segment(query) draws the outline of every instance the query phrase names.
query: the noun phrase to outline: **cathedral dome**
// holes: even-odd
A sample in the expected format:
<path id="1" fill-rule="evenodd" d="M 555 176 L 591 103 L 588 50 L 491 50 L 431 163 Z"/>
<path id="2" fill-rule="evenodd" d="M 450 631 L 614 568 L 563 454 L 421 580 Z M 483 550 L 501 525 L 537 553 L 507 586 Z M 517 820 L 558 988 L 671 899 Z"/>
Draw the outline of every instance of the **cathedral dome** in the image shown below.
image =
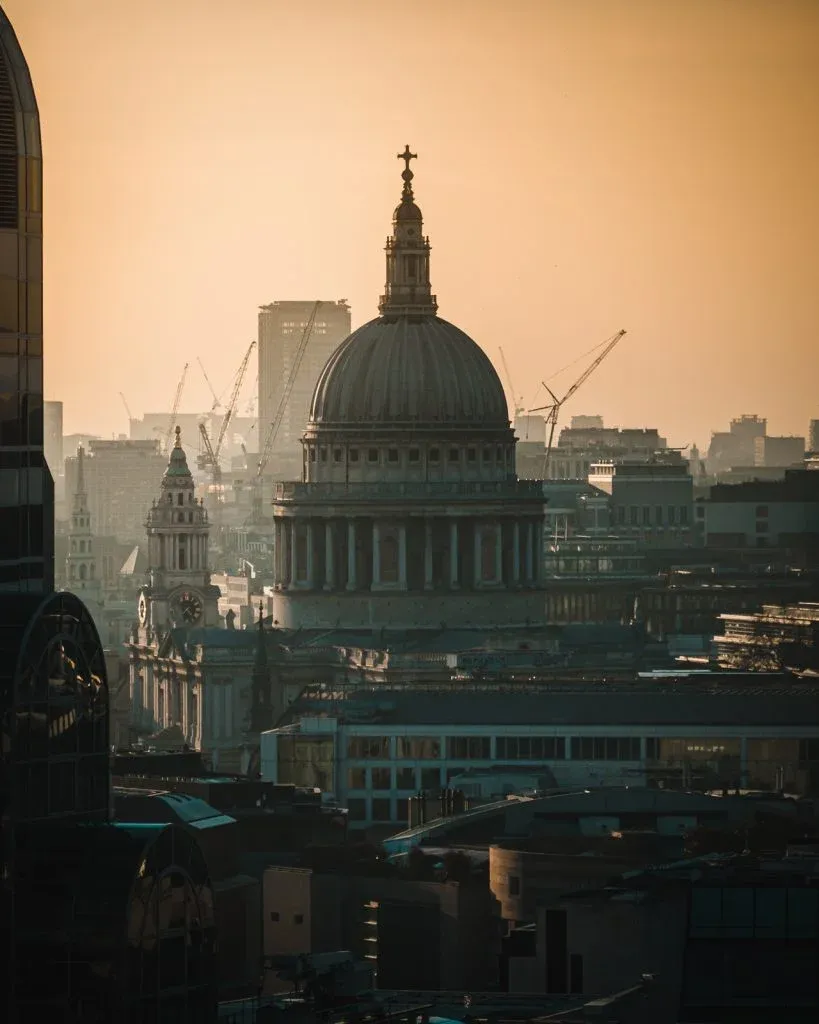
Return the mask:
<path id="1" fill-rule="evenodd" d="M 509 429 L 509 415 L 503 387 L 490 360 L 478 345 L 454 325 L 434 315 L 406 316 L 376 318 L 355 331 L 331 356 L 316 385 L 310 411 L 310 425 L 331 427 L 378 426 L 458 426 Z"/>
<path id="2" fill-rule="evenodd" d="M 401 201 L 393 215 L 393 232 L 386 245 L 386 286 L 378 307 L 381 316 L 360 327 L 332 354 L 320 376 L 312 398 L 308 428 L 437 427 L 510 431 L 509 416 L 504 390 L 495 369 L 483 350 L 459 328 L 437 316 L 437 301 L 431 290 L 429 271 L 430 244 L 423 232 L 422 214 L 414 198 L 410 161 L 416 157 L 407 146 L 399 156 L 405 163 Z"/>

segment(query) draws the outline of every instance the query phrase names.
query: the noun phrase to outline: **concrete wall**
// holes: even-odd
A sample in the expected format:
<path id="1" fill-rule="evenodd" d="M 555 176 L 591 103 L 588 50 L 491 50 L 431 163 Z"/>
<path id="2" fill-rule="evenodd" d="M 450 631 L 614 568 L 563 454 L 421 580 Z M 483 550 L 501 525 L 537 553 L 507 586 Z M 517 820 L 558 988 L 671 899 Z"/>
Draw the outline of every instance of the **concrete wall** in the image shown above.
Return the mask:
<path id="1" fill-rule="evenodd" d="M 542 591 L 536 590 L 509 591 L 488 589 L 482 592 L 400 593 L 378 594 L 367 593 L 277 592 L 273 597 L 273 618 L 282 628 L 365 628 L 375 625 L 393 629 L 416 629 L 420 626 L 445 623 L 447 627 L 463 626 L 523 626 L 541 621 L 543 617 L 544 599 Z"/>

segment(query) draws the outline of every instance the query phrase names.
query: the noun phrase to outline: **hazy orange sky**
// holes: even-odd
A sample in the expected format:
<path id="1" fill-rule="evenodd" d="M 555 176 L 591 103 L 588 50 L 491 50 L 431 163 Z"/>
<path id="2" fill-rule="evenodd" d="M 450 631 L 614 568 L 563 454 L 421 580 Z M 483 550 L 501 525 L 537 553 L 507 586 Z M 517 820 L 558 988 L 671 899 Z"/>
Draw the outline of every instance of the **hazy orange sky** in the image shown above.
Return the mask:
<path id="1" fill-rule="evenodd" d="M 200 355 L 219 391 L 226 386 L 255 331 L 257 305 L 280 298 L 348 298 L 355 325 L 373 317 L 384 276 L 382 247 L 400 189 L 398 152 L 408 141 L 417 153 L 415 190 L 433 246 L 432 273 L 442 315 L 472 334 L 496 363 L 503 344 L 517 388 L 531 404 L 539 381 L 623 326 L 630 332 L 563 414 L 600 412 L 610 424 L 659 426 L 675 444 L 706 443 L 711 430 L 744 411 L 768 415 L 770 433 L 803 433 L 819 409 L 819 4 L 814 0 L 484 0 L 234 0 L 3 0 L 29 62 L 40 105 L 45 156 L 47 396 L 65 401 L 65 431 L 126 431 L 120 389 L 135 413 L 169 409 L 182 364 L 192 362 L 182 410 L 205 411 L 212 402 L 195 360 Z"/>

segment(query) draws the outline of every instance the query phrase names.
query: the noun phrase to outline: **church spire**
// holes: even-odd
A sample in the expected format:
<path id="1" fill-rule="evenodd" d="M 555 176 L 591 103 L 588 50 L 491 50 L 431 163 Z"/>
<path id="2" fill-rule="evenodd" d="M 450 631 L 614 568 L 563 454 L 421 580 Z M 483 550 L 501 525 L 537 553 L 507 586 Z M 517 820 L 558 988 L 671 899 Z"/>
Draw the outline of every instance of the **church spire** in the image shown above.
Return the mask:
<path id="1" fill-rule="evenodd" d="M 255 654 L 251 683 L 251 703 L 248 719 L 248 730 L 252 733 L 259 733 L 271 728 L 273 724 L 270 671 L 264 625 L 264 604 L 260 601 Z"/>
<path id="2" fill-rule="evenodd" d="M 415 202 L 412 184 L 414 176 L 409 163 L 418 156 L 407 147 L 396 156 L 406 164 L 401 174 L 404 183 L 400 202 L 393 214 L 393 231 L 386 244 L 386 287 L 379 304 L 379 313 L 386 318 L 435 316 L 437 312 L 437 301 L 431 290 L 429 271 L 430 241 L 424 236 L 422 214 Z"/>

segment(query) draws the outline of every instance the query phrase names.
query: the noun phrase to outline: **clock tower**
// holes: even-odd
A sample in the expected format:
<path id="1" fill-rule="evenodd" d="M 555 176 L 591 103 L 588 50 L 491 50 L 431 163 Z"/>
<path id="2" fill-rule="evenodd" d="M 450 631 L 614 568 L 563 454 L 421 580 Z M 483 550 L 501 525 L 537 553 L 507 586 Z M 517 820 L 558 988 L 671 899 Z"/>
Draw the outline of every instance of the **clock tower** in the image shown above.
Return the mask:
<path id="1" fill-rule="evenodd" d="M 161 495 L 153 504 L 148 514 L 146 525 L 148 537 L 148 583 L 140 592 L 138 603 L 139 624 L 143 629 L 164 632 L 173 627 L 220 626 L 217 602 L 220 593 L 219 588 L 211 584 L 208 557 L 209 524 L 206 509 L 194 496 L 194 485 L 177 426 L 175 443 L 161 485 Z"/>

